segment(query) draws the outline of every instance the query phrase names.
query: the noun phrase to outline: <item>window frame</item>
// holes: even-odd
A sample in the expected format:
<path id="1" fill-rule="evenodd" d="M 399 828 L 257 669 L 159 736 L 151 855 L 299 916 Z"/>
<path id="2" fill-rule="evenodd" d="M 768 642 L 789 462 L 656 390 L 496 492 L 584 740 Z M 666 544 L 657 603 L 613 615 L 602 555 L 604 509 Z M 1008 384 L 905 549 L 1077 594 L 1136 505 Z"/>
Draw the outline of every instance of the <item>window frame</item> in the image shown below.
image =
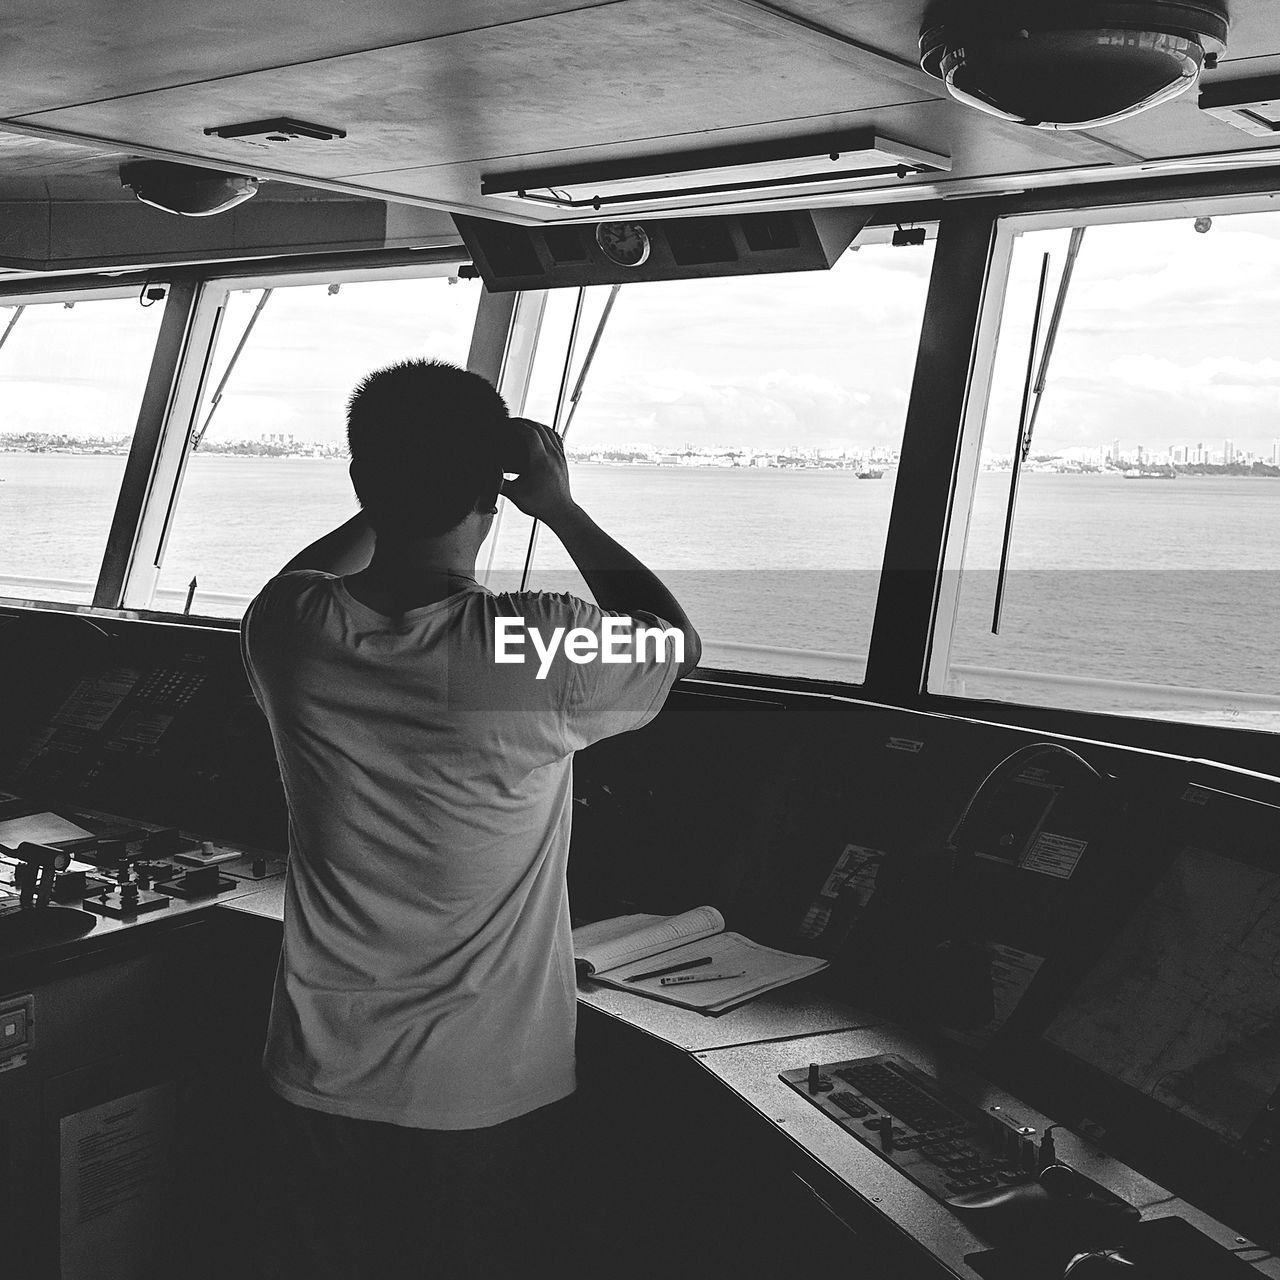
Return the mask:
<path id="1" fill-rule="evenodd" d="M 137 491 L 127 512 L 122 513 L 120 534 L 109 549 L 111 575 L 95 604 L 137 616 L 171 619 L 176 615 L 153 608 L 154 595 L 192 451 L 189 444 L 207 388 L 228 299 L 235 291 L 457 276 L 470 260 L 462 247 L 421 252 L 411 261 L 375 269 L 371 264 L 285 263 L 263 271 L 246 271 L 244 263 L 226 264 L 196 280 L 180 338 L 177 331 L 180 322 L 175 317 L 169 351 L 162 354 L 158 343 L 155 403 L 165 400 L 157 430 L 148 433 L 149 453 L 139 460 Z M 507 337 L 501 322 L 482 324 L 479 312 L 473 328 L 471 358 L 491 359 L 493 346 Z M 238 626 L 236 619 L 210 619 L 209 623 Z M 475 336 L 483 330 L 488 337 L 477 352 Z"/>
<path id="2" fill-rule="evenodd" d="M 1107 725 L 1112 734 L 1166 748 L 1173 738 L 1219 744 L 1227 734 L 1234 743 L 1250 740 L 1262 750 L 1248 753 L 1251 761 L 1265 760 L 1265 741 L 1276 736 L 1270 732 L 1168 718 L 1154 719 L 1005 700 L 971 698 L 929 689 L 929 682 L 950 669 L 950 655 L 958 614 L 961 579 L 978 479 L 994 366 L 1014 248 L 1017 238 L 1026 232 L 1161 221 L 1208 216 L 1270 212 L 1280 214 L 1280 196 L 1274 193 L 1214 191 L 1165 199 L 1077 202 L 1027 211 L 1008 211 L 992 205 L 990 266 L 974 330 L 972 371 L 959 427 L 947 524 L 943 538 L 922 678 L 914 701 L 918 705 L 1002 723 L 1067 725 L 1074 734 Z"/>
<path id="3" fill-rule="evenodd" d="M 125 470 L 102 555 L 96 567 L 94 591 L 90 605 L 0 595 L 0 607 L 24 607 L 61 612 L 81 612 L 111 609 L 117 600 L 111 586 L 121 538 L 127 536 L 129 502 L 125 496 L 135 488 L 139 462 L 152 446 L 152 437 L 163 425 L 164 404 L 155 401 L 159 365 L 163 364 L 168 329 L 172 330 L 189 301 L 180 295 L 189 279 L 188 273 L 174 271 L 162 279 L 149 274 L 123 273 L 12 280 L 0 279 L 0 304 L 22 306 L 69 304 L 85 301 L 140 299 L 147 286 L 164 287 L 165 293 L 159 331 L 152 355 L 127 458 Z"/>
<path id="4" fill-rule="evenodd" d="M 940 298 L 944 305 L 949 293 L 944 290 L 935 296 L 938 280 L 938 254 L 959 237 L 952 217 L 945 238 L 940 206 L 936 203 L 908 209 L 908 217 L 892 206 L 881 219 L 874 218 L 856 237 L 857 246 L 890 244 L 896 229 L 905 223 L 922 228 L 934 251 L 917 338 L 917 354 L 907 389 L 909 402 L 905 417 L 892 508 L 873 611 L 873 627 L 867 639 L 867 654 L 828 652 L 816 647 L 753 646 L 736 639 L 703 640 L 719 650 L 748 650 L 759 653 L 834 659 L 863 669 L 862 679 L 785 674 L 724 666 L 698 669 L 697 678 L 717 679 L 722 675 L 731 683 L 754 682 L 763 690 L 794 689 L 811 693 L 866 697 L 880 694 L 883 680 L 872 681 L 875 629 L 882 624 L 882 606 L 890 562 L 890 549 L 895 543 L 892 523 L 897 518 L 905 530 L 920 528 L 918 512 L 912 511 L 904 521 L 900 515 L 904 472 L 910 469 L 907 460 L 912 413 L 926 417 L 937 412 L 933 389 L 921 394 L 916 390 L 922 370 L 929 371 L 936 359 L 936 338 L 929 339 L 930 310 Z M 517 324 L 511 340 L 531 343 L 520 398 L 521 406 L 537 352 L 547 293 L 529 295 L 538 299 L 536 313 L 532 313 L 522 334 Z M 580 372 L 581 365 L 573 366 L 574 338 L 571 334 L 567 348 L 552 353 L 552 365 L 564 360 L 568 387 L 574 384 L 569 372 Z M 508 503 L 500 497 L 492 538 L 497 538 Z M 610 288 L 606 284 L 565 287 L 561 292 L 585 295 L 587 289 Z M 902 652 L 901 638 L 879 646 L 890 653 Z M 520 412 L 506 386 L 499 385 L 514 414 Z M 587 336 L 579 330 L 575 340 L 585 346 Z M 735 277 L 701 277 L 710 283 Z M 487 567 L 480 581 L 487 582 L 489 571 Z M 531 566 L 536 567 L 536 551 Z"/>

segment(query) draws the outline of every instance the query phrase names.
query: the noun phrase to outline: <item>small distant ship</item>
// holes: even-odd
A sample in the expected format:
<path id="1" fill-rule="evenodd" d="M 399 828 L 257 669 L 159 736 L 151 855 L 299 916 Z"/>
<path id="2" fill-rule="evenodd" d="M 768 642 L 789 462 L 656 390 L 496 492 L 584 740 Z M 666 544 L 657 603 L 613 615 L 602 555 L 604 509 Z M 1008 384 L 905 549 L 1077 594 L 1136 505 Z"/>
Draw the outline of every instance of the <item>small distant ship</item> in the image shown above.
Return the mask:
<path id="1" fill-rule="evenodd" d="M 885 473 L 882 469 L 865 469 L 856 472 L 856 477 L 860 479 L 879 479 L 883 477 Z"/>
<path id="2" fill-rule="evenodd" d="M 1148 470 L 1130 469 L 1122 472 L 1122 478 L 1126 480 L 1177 480 L 1177 472 L 1173 470 Z"/>

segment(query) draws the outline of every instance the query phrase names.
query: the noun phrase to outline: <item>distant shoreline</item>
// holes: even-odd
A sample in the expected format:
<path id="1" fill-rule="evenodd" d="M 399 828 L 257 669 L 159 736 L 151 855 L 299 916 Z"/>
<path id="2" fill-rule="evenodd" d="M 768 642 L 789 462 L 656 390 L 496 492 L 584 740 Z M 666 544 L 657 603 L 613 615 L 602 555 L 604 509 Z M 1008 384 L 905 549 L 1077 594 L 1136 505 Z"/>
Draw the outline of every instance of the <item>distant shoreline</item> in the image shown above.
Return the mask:
<path id="1" fill-rule="evenodd" d="M 785 455 L 754 455 L 770 457 L 775 461 L 743 464 L 717 461 L 726 455 L 704 455 L 707 461 L 687 462 L 660 461 L 650 458 L 620 458 L 598 459 L 570 454 L 570 461 L 578 466 L 636 468 L 660 471 L 719 471 L 824 472 L 849 475 L 862 479 L 888 477 L 897 472 L 897 462 L 854 463 L 840 459 L 791 460 Z M 1193 479 L 1198 477 L 1261 480 L 1280 478 L 1280 466 L 1260 462 L 1253 464 L 1172 464 L 1172 475 L 1150 477 Z M 207 449 L 198 454 L 203 459 L 310 462 L 349 464 L 348 454 L 287 453 Z M 111 448 L 106 446 L 53 448 L 21 448 L 0 442 L 0 456 L 93 457 L 128 457 L 129 447 Z M 1023 475 L 1041 474 L 1122 479 L 1129 468 L 1081 468 L 1076 466 L 1048 467 L 1042 465 L 1023 468 Z M 1010 475 L 1008 466 L 980 466 L 981 474 Z"/>

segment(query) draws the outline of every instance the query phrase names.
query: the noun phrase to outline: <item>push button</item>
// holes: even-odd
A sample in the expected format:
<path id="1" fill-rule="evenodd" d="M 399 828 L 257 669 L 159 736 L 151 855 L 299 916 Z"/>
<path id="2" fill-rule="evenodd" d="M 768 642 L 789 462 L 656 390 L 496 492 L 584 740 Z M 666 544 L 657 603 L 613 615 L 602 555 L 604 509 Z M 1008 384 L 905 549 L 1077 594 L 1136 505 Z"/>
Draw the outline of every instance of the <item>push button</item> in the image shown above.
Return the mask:
<path id="1" fill-rule="evenodd" d="M 28 1044 L 26 1009 L 17 1009 L 0 1013 L 0 1055 L 13 1051 Z"/>

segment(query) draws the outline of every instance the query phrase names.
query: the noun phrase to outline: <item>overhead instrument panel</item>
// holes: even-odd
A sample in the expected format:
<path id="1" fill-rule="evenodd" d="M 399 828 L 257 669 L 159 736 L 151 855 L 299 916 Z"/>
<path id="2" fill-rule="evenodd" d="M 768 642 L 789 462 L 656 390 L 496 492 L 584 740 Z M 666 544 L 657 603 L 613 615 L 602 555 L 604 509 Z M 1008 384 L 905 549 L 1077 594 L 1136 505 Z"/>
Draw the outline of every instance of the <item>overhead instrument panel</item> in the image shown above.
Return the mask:
<path id="1" fill-rule="evenodd" d="M 833 209 L 809 211 L 797 210 L 691 218 L 635 218 L 578 226 L 525 226 L 485 219 L 455 217 L 456 224 L 489 291 L 501 291 L 830 269 L 870 219 L 871 209 Z"/>

